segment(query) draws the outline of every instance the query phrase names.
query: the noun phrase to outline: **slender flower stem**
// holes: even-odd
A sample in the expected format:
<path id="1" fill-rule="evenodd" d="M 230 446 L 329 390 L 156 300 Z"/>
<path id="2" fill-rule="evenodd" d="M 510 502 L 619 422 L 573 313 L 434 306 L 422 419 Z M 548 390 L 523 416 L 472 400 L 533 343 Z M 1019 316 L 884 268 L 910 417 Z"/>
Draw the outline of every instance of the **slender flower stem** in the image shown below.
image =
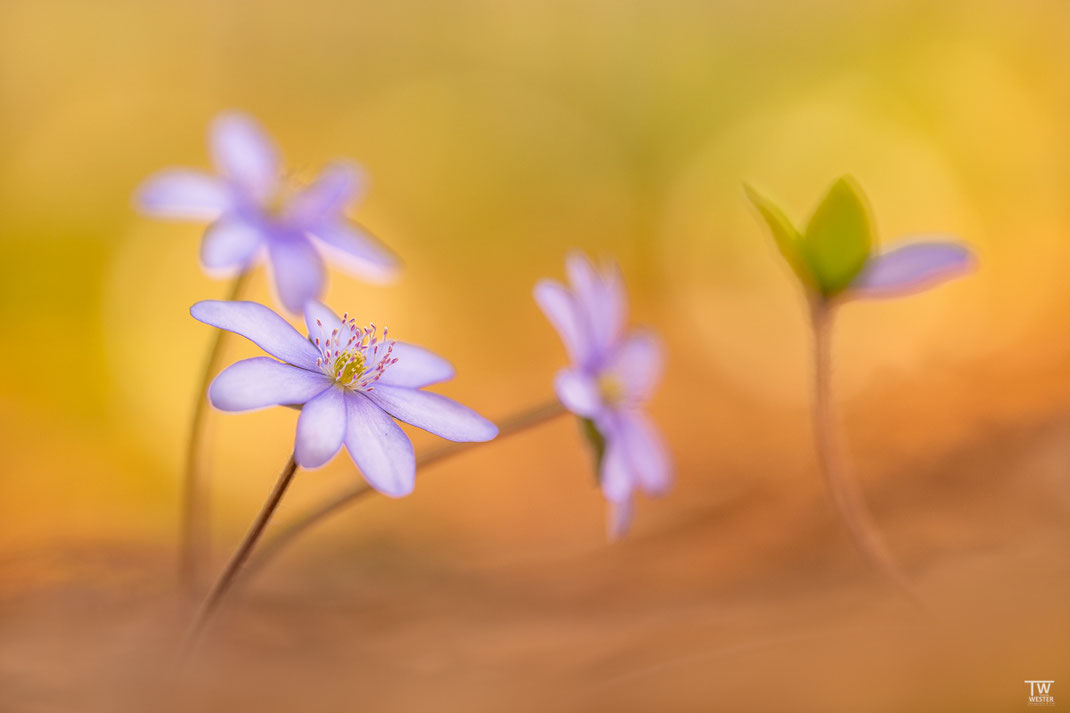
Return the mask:
<path id="1" fill-rule="evenodd" d="M 257 572 L 277 556 L 287 545 L 313 526 L 335 513 L 375 492 L 367 483 L 362 482 L 330 497 L 324 503 L 292 522 L 267 541 L 252 560 L 246 570 L 246 577 Z M 552 420 L 566 413 L 566 409 L 556 400 L 519 413 L 504 420 L 499 426 L 499 433 L 496 440 L 500 440 Z M 417 458 L 417 468 L 423 468 L 467 451 L 481 443 L 448 443 Z"/>
<path id="2" fill-rule="evenodd" d="M 228 563 L 222 574 L 204 601 L 187 635 L 184 650 L 188 654 L 195 645 L 201 633 L 229 589 L 238 573 L 254 548 L 292 480 L 297 468 L 293 455 L 291 455 L 268 499 L 236 552 Z"/>
<path id="3" fill-rule="evenodd" d="M 832 391 L 831 334 L 834 307 L 828 303 L 816 301 L 812 307 L 812 322 L 814 335 L 815 405 L 814 422 L 816 446 L 820 467 L 832 499 L 855 544 L 864 556 L 887 578 L 916 603 L 921 604 L 912 585 L 895 561 L 884 542 L 870 514 L 856 482 L 850 473 L 835 410 Z"/>
<path id="4" fill-rule="evenodd" d="M 179 562 L 179 583 L 189 595 L 196 589 L 200 564 L 207 560 L 208 552 L 208 498 L 207 477 L 201 462 L 208 408 L 207 390 L 219 366 L 223 353 L 225 340 L 229 332 L 219 329 L 216 333 L 206 361 L 197 392 L 185 458 L 183 484 Z M 247 271 L 238 275 L 232 282 L 226 298 L 229 302 L 236 300 L 242 292 L 248 279 Z"/>

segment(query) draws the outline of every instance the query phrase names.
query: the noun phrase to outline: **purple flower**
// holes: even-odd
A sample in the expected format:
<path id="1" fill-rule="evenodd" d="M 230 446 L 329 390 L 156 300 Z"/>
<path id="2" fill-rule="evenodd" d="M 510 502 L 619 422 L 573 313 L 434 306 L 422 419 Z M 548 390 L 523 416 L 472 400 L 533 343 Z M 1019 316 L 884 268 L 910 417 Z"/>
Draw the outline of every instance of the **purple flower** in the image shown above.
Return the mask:
<path id="1" fill-rule="evenodd" d="M 135 202 L 144 213 L 162 217 L 212 221 L 205 233 L 200 250 L 201 263 L 209 273 L 232 274 L 246 271 L 266 255 L 272 270 L 279 299 L 288 312 L 300 313 L 307 301 L 321 297 L 327 279 L 322 253 L 363 279 L 380 282 L 392 279 L 398 269 L 398 259 L 374 239 L 346 220 L 344 210 L 363 189 L 363 177 L 356 166 L 341 161 L 328 166 L 313 182 L 300 188 L 283 179 L 277 148 L 253 119 L 241 114 L 225 114 L 214 120 L 210 133 L 210 147 L 219 176 L 188 169 L 168 169 L 150 178 L 139 188 Z"/>
<path id="2" fill-rule="evenodd" d="M 374 325 L 362 328 L 344 314 L 342 320 L 318 301 L 309 302 L 304 313 L 309 335 L 307 339 L 275 312 L 256 302 L 198 301 L 191 309 L 194 319 L 245 336 L 276 358 L 258 357 L 238 361 L 221 372 L 208 389 L 211 404 L 224 411 L 249 411 L 275 405 L 301 406 L 294 450 L 295 463 L 305 468 L 316 468 L 328 462 L 344 445 L 368 482 L 379 491 L 396 498 L 410 493 L 414 486 L 415 464 L 413 446 L 394 418 L 453 441 L 487 441 L 497 436 L 498 428 L 477 413 L 441 395 L 425 391 L 421 388 L 453 378 L 454 369 L 447 361 L 422 347 L 387 339 L 385 327 L 379 339 Z"/>
<path id="3" fill-rule="evenodd" d="M 633 494 L 637 488 L 651 495 L 662 495 L 672 483 L 670 458 L 659 433 L 641 409 L 651 396 L 661 376 L 663 358 L 660 340 L 648 330 L 625 331 L 627 303 L 619 271 L 613 264 L 597 269 L 584 255 L 575 252 L 565 260 L 570 287 L 553 280 L 541 280 L 534 289 L 535 300 L 561 337 L 573 366 L 560 370 L 555 377 L 555 391 L 564 406 L 581 418 L 596 448 L 600 485 L 613 510 L 609 529 L 612 538 L 622 535 L 630 523 Z"/>

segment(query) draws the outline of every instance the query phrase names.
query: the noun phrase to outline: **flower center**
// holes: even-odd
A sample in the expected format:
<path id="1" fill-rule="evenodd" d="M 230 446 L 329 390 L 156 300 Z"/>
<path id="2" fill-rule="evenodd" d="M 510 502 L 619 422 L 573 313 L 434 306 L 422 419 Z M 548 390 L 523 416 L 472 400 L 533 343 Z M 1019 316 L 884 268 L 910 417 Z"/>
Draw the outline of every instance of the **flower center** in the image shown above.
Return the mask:
<path id="1" fill-rule="evenodd" d="M 374 384 L 397 358 L 392 356 L 395 341 L 387 339 L 387 329 L 383 328 L 381 338 L 377 335 L 374 323 L 364 327 L 358 327 L 355 320 L 344 314 L 340 327 L 327 333 L 320 319 L 316 323 L 321 335 L 313 337 L 313 343 L 321 351 L 321 357 L 317 359 L 317 364 L 324 373 L 336 383 L 346 388 L 356 390 L 372 390 Z"/>
<path id="2" fill-rule="evenodd" d="M 280 221 L 285 218 L 295 198 L 303 192 L 312 182 L 312 177 L 306 172 L 288 172 L 280 177 L 276 189 L 264 199 L 261 205 L 262 210 L 269 216 Z"/>
<path id="3" fill-rule="evenodd" d="M 599 376 L 597 382 L 598 391 L 604 402 L 610 405 L 618 405 L 624 401 L 626 396 L 626 390 L 621 380 L 612 374 L 605 373 Z"/>

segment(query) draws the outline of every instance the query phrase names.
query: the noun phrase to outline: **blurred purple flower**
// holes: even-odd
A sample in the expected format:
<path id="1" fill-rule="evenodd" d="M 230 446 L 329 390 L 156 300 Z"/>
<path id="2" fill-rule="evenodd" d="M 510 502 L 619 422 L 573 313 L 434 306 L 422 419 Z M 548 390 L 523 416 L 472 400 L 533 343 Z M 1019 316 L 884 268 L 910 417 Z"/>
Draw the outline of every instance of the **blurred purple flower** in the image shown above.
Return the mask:
<path id="1" fill-rule="evenodd" d="M 927 289 L 946 280 L 968 273 L 976 266 L 976 257 L 964 244 L 940 238 L 902 244 L 871 256 L 862 270 L 848 288 L 848 295 L 857 298 L 877 298 L 896 297 Z"/>
<path id="2" fill-rule="evenodd" d="M 380 282 L 393 279 L 399 264 L 395 256 L 370 236 L 345 219 L 344 210 L 364 188 L 361 173 L 355 165 L 341 161 L 330 165 L 310 184 L 298 187 L 283 179 L 278 150 L 253 118 L 232 112 L 215 118 L 210 131 L 211 151 L 219 176 L 188 169 L 168 169 L 149 178 L 137 191 L 136 204 L 145 213 L 161 217 L 212 221 L 205 233 L 200 250 L 201 263 L 209 273 L 232 274 L 247 271 L 266 254 L 271 267 L 279 300 L 288 311 L 300 314 L 306 302 L 322 296 L 327 278 L 322 253 L 359 277 Z"/>
<path id="3" fill-rule="evenodd" d="M 604 495 L 612 506 L 610 537 L 621 536 L 630 524 L 633 494 L 637 488 L 651 495 L 661 495 L 670 487 L 672 475 L 669 455 L 659 433 L 641 409 L 651 396 L 661 376 L 663 357 L 660 341 L 650 330 L 625 331 L 626 298 L 618 267 L 609 264 L 598 270 L 585 255 L 573 253 L 565 260 L 570 287 L 553 280 L 541 280 L 534 289 L 535 300 L 562 339 L 573 366 L 560 370 L 555 377 L 555 391 L 563 405 L 582 419 L 594 443 L 598 458 L 599 480 Z"/>
<path id="4" fill-rule="evenodd" d="M 277 359 L 256 357 L 239 361 L 221 372 L 208 389 L 212 405 L 224 411 L 249 411 L 275 405 L 302 406 L 297 426 L 293 459 L 303 468 L 316 468 L 328 462 L 344 445 L 368 482 L 380 492 L 397 498 L 413 491 L 415 464 L 413 446 L 394 418 L 455 442 L 489 441 L 497 435 L 498 427 L 477 413 L 445 397 L 420 389 L 453 378 L 454 369 L 447 361 L 422 347 L 387 339 L 385 327 L 379 339 L 374 325 L 362 328 L 344 314 L 342 320 L 318 301 L 309 301 L 304 312 L 309 335 L 307 339 L 276 313 L 259 303 L 208 300 L 194 304 L 190 314 L 201 322 L 245 336 Z"/>

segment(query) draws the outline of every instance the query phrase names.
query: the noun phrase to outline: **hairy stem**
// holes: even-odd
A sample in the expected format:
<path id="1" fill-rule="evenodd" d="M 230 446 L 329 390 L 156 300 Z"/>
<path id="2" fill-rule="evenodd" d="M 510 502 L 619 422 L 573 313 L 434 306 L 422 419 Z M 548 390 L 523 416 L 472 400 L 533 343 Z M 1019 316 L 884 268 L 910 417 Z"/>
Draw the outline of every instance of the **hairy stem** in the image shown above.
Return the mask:
<path id="1" fill-rule="evenodd" d="M 292 454 L 266 502 L 238 549 L 232 557 L 218 580 L 204 601 L 187 635 L 184 650 L 187 654 L 192 650 L 205 626 L 215 612 L 260 538 L 267 524 L 275 511 L 290 483 L 297 469 L 297 465 Z"/>
<path id="2" fill-rule="evenodd" d="M 207 390 L 218 369 L 228 331 L 215 329 L 215 336 L 207 358 L 198 388 L 186 451 L 182 487 L 182 508 L 180 518 L 179 583 L 188 594 L 192 594 L 197 586 L 200 564 L 208 559 L 208 479 L 201 460 L 205 437 L 205 426 L 208 409 Z M 247 281 L 248 272 L 243 272 L 234 279 L 225 298 L 230 301 L 237 299 L 242 292 Z"/>
<path id="3" fill-rule="evenodd" d="M 346 489 L 327 499 L 324 503 L 292 522 L 267 541 L 254 558 L 247 569 L 249 575 L 261 569 L 272 560 L 290 543 L 303 533 L 335 513 L 375 492 L 367 483 L 363 482 Z M 497 441 L 549 421 L 568 412 L 556 400 L 527 410 L 504 420 L 500 425 Z M 417 458 L 417 468 L 423 468 L 467 451 L 480 444 L 476 443 L 449 443 L 426 453 Z"/>
<path id="4" fill-rule="evenodd" d="M 876 569 L 913 600 L 918 601 L 912 585 L 895 561 L 884 542 L 869 512 L 856 482 L 850 472 L 833 402 L 831 352 L 831 334 L 834 307 L 825 302 L 818 302 L 812 306 L 812 319 L 814 338 L 814 408 L 814 422 L 816 446 L 820 468 L 833 501 L 856 546 Z"/>

